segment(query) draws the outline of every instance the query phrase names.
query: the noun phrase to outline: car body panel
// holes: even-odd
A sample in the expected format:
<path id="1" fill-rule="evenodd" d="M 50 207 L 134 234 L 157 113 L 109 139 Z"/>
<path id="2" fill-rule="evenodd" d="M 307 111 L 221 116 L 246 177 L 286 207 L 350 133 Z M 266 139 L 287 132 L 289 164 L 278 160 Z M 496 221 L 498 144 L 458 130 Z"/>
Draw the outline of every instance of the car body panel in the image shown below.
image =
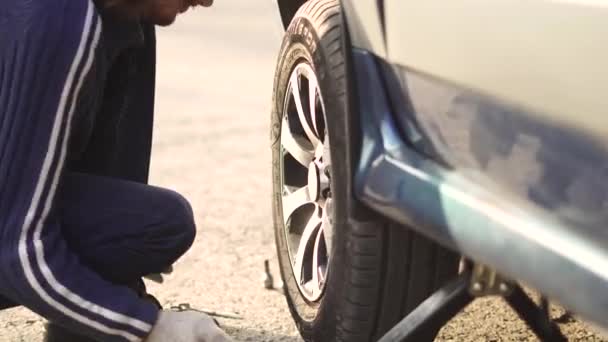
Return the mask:
<path id="1" fill-rule="evenodd" d="M 368 51 L 372 52 L 376 55 L 382 57 L 386 57 L 385 43 L 383 22 L 378 0 L 341 0 L 348 20 L 348 25 L 351 43 L 352 46 Z"/>
<path id="2" fill-rule="evenodd" d="M 608 327 L 608 299 L 604 294 L 608 292 L 608 251 L 605 247 L 608 239 L 603 230 L 595 231 L 558 219 L 549 211 L 532 207 L 505 192 L 465 177 L 459 170 L 449 169 L 422 154 L 403 140 L 374 57 L 368 52 L 356 49 L 352 54 L 357 86 L 358 111 L 363 132 L 361 157 L 354 184 L 357 197 L 370 207 L 383 214 L 410 227 L 444 245 L 459 251 L 477 262 L 490 265 L 506 276 L 522 281 L 561 303 L 591 321 Z"/>
<path id="3" fill-rule="evenodd" d="M 489 2 L 481 0 L 429 1 L 404 0 L 363 1 L 344 0 L 350 32 L 356 32 L 352 46 L 371 52 L 387 65 L 384 79 L 396 116 L 407 139 L 420 151 L 444 163 L 474 181 L 531 205 L 550 210 L 561 219 L 589 227 L 600 227 L 608 224 L 608 185 L 605 181 L 608 175 L 608 117 L 604 116 L 604 84 L 608 82 L 608 50 L 598 44 L 608 32 L 608 5 L 598 1 L 537 0 L 500 0 Z M 384 15 L 386 48 L 380 41 L 370 44 L 360 36 L 372 36 L 382 11 Z M 358 15 L 367 10 L 368 18 Z"/>
<path id="4" fill-rule="evenodd" d="M 608 50 L 603 43 L 608 38 L 608 2 L 585 0 L 578 1 L 570 0 L 456 0 L 447 2 L 442 0 L 385 0 L 387 49 L 390 62 L 407 67 L 527 108 L 542 119 L 570 126 L 608 141 L 608 118 L 605 114 L 606 100 L 605 92 L 608 81 Z"/>
<path id="5" fill-rule="evenodd" d="M 601 229 L 608 224 L 608 184 L 605 180 L 608 176 L 608 152 L 606 144 L 577 129 L 542 119 L 529 110 L 465 88 L 403 68 L 393 68 L 401 85 L 394 85 L 390 88 L 400 88 L 399 92 L 392 91 L 393 112 L 402 126 L 407 125 L 403 121 L 412 120 L 421 131 L 417 136 L 424 136 L 424 148 L 416 148 L 421 152 L 432 151 L 442 163 L 470 179 L 508 197 L 513 197 L 525 204 L 547 210 L 560 219 L 593 229 Z M 403 100 L 394 98 L 403 95 Z M 407 105 L 395 105 L 402 102 Z M 416 138 L 407 138 L 412 142 Z"/>

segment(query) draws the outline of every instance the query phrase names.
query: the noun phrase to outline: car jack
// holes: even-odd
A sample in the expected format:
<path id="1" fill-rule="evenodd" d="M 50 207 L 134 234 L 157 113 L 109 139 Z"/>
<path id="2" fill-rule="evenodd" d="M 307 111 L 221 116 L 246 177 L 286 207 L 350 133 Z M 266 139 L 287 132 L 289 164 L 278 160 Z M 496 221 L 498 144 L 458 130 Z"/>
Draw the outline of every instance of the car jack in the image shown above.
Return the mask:
<path id="1" fill-rule="evenodd" d="M 502 279 L 487 267 L 476 265 L 463 271 L 457 278 L 438 290 L 403 319 L 382 337 L 378 342 L 411 342 L 432 341 L 435 334 L 455 316 L 478 297 L 490 295 L 501 295 L 507 303 L 529 327 L 541 341 L 559 342 L 567 340 L 558 327 L 550 318 L 545 310 L 537 305 L 524 291 L 519 285 Z"/>

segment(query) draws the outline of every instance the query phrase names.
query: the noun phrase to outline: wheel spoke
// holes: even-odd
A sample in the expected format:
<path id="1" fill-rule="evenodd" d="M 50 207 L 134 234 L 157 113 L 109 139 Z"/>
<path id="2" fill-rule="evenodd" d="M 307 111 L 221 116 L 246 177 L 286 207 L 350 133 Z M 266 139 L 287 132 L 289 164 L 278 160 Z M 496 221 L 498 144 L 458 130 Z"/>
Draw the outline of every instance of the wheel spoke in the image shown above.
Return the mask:
<path id="1" fill-rule="evenodd" d="M 321 223 L 321 220 L 315 212 L 311 216 L 303 231 L 295 257 L 294 274 L 295 278 L 301 286 L 304 282 L 304 279 L 302 279 L 303 268 L 308 248 L 311 244 L 315 242 L 313 239 L 317 240 L 316 239 L 316 234 Z M 313 275 L 314 278 L 314 272 Z"/>
<path id="2" fill-rule="evenodd" d="M 284 149 L 297 161 L 304 166 L 308 167 L 313 158 L 313 152 L 309 151 L 303 147 L 301 143 L 298 142 L 296 137 L 292 133 L 289 127 L 287 120 L 283 120 L 282 128 L 281 133 L 281 143 Z"/>
<path id="3" fill-rule="evenodd" d="M 331 167 L 332 163 L 331 159 L 330 144 L 330 138 L 328 134 L 324 133 L 325 135 L 323 145 L 323 152 L 322 150 L 323 161 L 326 167 Z"/>
<path id="4" fill-rule="evenodd" d="M 304 288 L 308 291 L 314 296 L 316 292 L 316 287 L 313 279 L 311 279 L 303 284 L 303 288 Z"/>
<path id="5" fill-rule="evenodd" d="M 325 205 L 325 208 L 323 212 L 322 225 L 323 235 L 328 256 L 331 256 L 332 245 L 333 235 L 333 231 L 330 219 L 330 216 L 334 209 L 331 207 L 333 204 L 331 199 L 328 199 Z"/>
<path id="6" fill-rule="evenodd" d="M 318 229 L 315 240 L 314 244 L 312 266 L 313 292 L 313 296 L 317 296 L 321 290 L 321 280 L 319 277 L 319 269 L 320 265 L 319 262 L 319 258 L 324 257 L 320 253 L 320 246 L 323 233 L 322 229 Z"/>
<path id="7" fill-rule="evenodd" d="M 297 73 L 293 73 L 291 77 L 291 85 L 292 91 L 298 114 L 298 117 L 306 135 L 315 148 L 320 142 L 318 138 L 315 134 L 313 130 L 310 126 L 307 120 L 302 101 L 300 87 Z"/>
<path id="8" fill-rule="evenodd" d="M 293 192 L 283 196 L 282 200 L 283 210 L 283 217 L 285 224 L 294 212 L 299 208 L 311 202 L 309 195 L 308 185 Z"/>
<path id="9" fill-rule="evenodd" d="M 313 125 L 314 131 L 316 137 L 321 137 L 321 132 L 319 132 L 317 125 L 317 109 L 316 111 L 317 89 L 318 87 L 316 79 L 311 77 L 309 80 L 309 95 L 310 105 L 309 103 L 311 121 Z M 317 145 L 322 145 L 321 143 Z"/>

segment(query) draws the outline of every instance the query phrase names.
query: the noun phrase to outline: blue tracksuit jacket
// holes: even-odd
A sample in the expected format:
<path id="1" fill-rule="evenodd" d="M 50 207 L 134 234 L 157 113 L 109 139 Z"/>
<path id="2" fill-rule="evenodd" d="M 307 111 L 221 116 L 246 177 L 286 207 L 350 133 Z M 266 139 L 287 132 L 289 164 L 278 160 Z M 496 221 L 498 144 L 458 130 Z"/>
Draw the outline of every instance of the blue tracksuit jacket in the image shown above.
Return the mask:
<path id="1" fill-rule="evenodd" d="M 102 341 L 139 341 L 148 334 L 158 315 L 154 306 L 139 299 L 133 291 L 104 280 L 80 261 L 62 238 L 60 221 L 55 209 L 55 196 L 61 187 L 61 175 L 67 169 L 146 182 L 148 173 L 154 92 L 154 35 L 152 27 L 120 21 L 100 12 L 91 0 L 0 0 L 0 294 L 54 321 Z"/>

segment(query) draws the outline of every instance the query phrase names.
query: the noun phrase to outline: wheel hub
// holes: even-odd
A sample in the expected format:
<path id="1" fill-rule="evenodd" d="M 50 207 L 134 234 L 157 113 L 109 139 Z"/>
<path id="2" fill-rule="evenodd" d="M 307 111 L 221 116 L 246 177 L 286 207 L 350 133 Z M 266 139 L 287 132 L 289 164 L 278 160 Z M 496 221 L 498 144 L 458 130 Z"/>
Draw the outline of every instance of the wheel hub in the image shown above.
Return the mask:
<path id="1" fill-rule="evenodd" d="M 282 203 L 285 231 L 294 277 L 303 297 L 310 302 L 317 302 L 324 292 L 328 269 L 331 245 L 333 215 L 330 184 L 331 172 L 328 153 L 329 149 L 325 126 L 325 111 L 316 75 L 310 65 L 301 62 L 292 72 L 286 93 L 282 127 L 281 128 L 281 150 L 283 155 L 281 166 L 283 192 Z"/>
<path id="2" fill-rule="evenodd" d="M 327 175 L 325 170 L 326 168 L 321 160 L 313 160 L 310 164 L 308 168 L 308 186 L 310 199 L 320 205 L 324 205 L 324 201 L 326 200 L 328 194 L 329 186 L 329 178 Z"/>

